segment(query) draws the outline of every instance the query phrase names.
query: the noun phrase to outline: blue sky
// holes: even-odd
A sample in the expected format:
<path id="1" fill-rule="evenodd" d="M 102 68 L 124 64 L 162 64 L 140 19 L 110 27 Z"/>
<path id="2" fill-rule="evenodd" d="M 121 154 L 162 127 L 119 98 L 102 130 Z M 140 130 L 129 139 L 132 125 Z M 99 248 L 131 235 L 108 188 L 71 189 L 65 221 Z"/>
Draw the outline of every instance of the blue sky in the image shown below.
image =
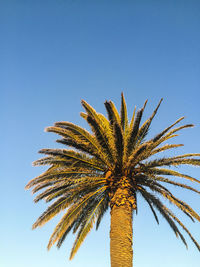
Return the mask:
<path id="1" fill-rule="evenodd" d="M 182 116 L 186 116 L 185 123 L 195 123 L 195 128 L 183 131 L 177 142 L 186 144 L 177 152 L 200 152 L 200 111 L 199 107 L 200 89 L 200 2 L 195 0 L 187 1 L 141 1 L 103 0 L 99 1 L 77 0 L 28 0 L 1 0 L 0 5 L 0 18 L 1 38 L 0 49 L 1 89 L 0 93 L 1 130 L 1 188 L 1 218 L 0 267 L 39 267 L 43 266 L 54 267 L 91 267 L 109 266 L 109 211 L 105 217 L 98 232 L 92 230 L 72 262 L 68 259 L 74 236 L 70 234 L 60 251 L 54 248 L 48 253 L 46 249 L 48 239 L 58 219 L 58 217 L 41 229 L 31 230 L 32 224 L 46 207 L 45 203 L 34 204 L 32 194 L 24 190 L 25 184 L 32 178 L 40 174 L 45 169 L 32 167 L 31 162 L 39 158 L 37 151 L 45 147 L 58 147 L 55 142 L 56 136 L 50 133 L 44 133 L 43 129 L 57 121 L 66 120 L 87 127 L 78 114 L 83 111 L 79 100 L 84 99 L 100 112 L 105 113 L 104 104 L 105 99 L 112 99 L 119 108 L 121 90 L 125 95 L 130 116 L 135 105 L 139 108 L 148 97 L 149 102 L 146 111 L 146 119 L 162 96 L 164 101 L 152 125 L 150 136 L 155 134 Z M 188 238 L 189 250 L 186 250 L 179 240 L 175 237 L 167 224 L 161 219 L 161 224 L 157 226 L 151 213 L 144 202 L 139 199 L 139 214 L 134 219 L 134 266 L 147 267 L 174 266 L 178 267 L 199 266 L 200 254 Z M 200 198 L 195 194 L 184 191 L 174 190 L 178 195 L 186 200 L 199 212 Z M 180 214 L 180 216 L 200 243 L 200 223 L 193 224 Z M 198 178 L 200 174 L 200 168 L 184 168 L 183 171 Z"/>

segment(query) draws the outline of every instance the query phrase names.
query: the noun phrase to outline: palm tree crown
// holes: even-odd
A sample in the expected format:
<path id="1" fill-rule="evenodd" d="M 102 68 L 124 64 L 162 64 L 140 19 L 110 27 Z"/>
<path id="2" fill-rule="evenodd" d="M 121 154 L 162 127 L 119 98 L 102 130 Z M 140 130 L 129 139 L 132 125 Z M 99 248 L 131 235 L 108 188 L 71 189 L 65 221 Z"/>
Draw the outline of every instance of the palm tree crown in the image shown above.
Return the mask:
<path id="1" fill-rule="evenodd" d="M 108 118 L 96 112 L 86 101 L 81 101 L 86 113 L 80 113 L 91 127 L 92 133 L 70 122 L 58 122 L 52 127 L 47 127 L 46 131 L 59 134 L 62 138 L 56 141 L 73 149 L 43 149 L 38 152 L 47 156 L 34 162 L 34 165 L 50 165 L 49 169 L 39 176 L 33 179 L 27 184 L 26 189 L 33 188 L 33 193 L 42 192 L 35 197 L 35 203 L 42 199 L 47 202 L 54 201 L 33 225 L 33 229 L 46 223 L 64 209 L 65 213 L 55 228 L 49 240 L 48 249 L 56 242 L 59 248 L 70 231 L 77 234 L 70 256 L 72 258 L 95 222 L 97 229 L 107 208 L 127 203 L 131 206 L 133 211 L 137 211 L 137 195 L 141 195 L 148 204 L 157 222 L 159 223 L 156 210 L 162 215 L 174 232 L 183 242 L 187 246 L 186 242 L 178 227 L 179 226 L 187 233 L 199 250 L 199 245 L 185 226 L 169 208 L 161 200 L 166 199 L 177 207 L 193 220 L 200 221 L 200 217 L 189 205 L 172 194 L 163 184 L 169 184 L 180 187 L 199 193 L 196 189 L 184 183 L 176 182 L 170 178 L 173 177 L 198 183 L 200 182 L 196 179 L 190 176 L 168 168 L 185 164 L 189 165 L 200 166 L 199 154 L 186 154 L 170 157 L 155 157 L 158 153 L 181 146 L 182 144 L 162 144 L 168 140 L 177 136 L 177 132 L 182 129 L 192 127 L 192 123 L 181 126 L 175 126 L 184 119 L 182 117 L 151 139 L 146 139 L 150 125 L 161 103 L 162 98 L 150 117 L 141 125 L 141 121 L 147 101 L 141 109 L 134 113 L 129 123 L 125 100 L 122 93 L 120 114 L 111 100 L 105 102 Z"/>

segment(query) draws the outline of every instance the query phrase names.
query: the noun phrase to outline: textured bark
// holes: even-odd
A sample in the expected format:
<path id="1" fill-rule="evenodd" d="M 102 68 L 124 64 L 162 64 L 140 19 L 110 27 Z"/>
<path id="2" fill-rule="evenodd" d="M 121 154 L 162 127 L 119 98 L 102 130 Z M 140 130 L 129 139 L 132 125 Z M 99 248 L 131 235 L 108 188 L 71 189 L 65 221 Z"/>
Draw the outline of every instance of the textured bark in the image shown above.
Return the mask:
<path id="1" fill-rule="evenodd" d="M 111 207 L 111 217 L 110 240 L 110 249 L 111 263 L 111 267 L 132 267 L 133 261 L 132 238 L 132 215 L 133 205 L 126 199 L 127 200 L 121 198 L 122 195 L 126 195 L 127 194 L 123 194 L 123 190 L 118 190 L 117 195 L 120 196 L 121 203 L 116 204 L 112 203 L 114 204 Z"/>

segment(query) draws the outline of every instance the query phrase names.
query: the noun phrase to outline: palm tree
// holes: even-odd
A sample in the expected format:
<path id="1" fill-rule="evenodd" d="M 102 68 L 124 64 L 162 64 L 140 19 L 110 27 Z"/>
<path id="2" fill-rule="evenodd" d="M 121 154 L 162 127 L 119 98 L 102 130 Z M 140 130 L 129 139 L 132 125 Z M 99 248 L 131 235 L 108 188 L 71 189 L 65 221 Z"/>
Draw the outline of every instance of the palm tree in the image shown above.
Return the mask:
<path id="1" fill-rule="evenodd" d="M 182 117 L 151 139 L 145 140 L 152 121 L 161 103 L 162 98 L 150 117 L 140 126 L 141 119 L 147 102 L 135 115 L 135 108 L 130 123 L 128 121 L 126 103 L 122 93 L 121 100 L 121 110 L 119 114 L 112 101 L 106 101 L 105 105 L 108 115 L 108 119 L 103 115 L 95 111 L 87 102 L 82 100 L 82 104 L 86 112 L 80 114 L 88 123 L 92 130 L 92 134 L 84 129 L 69 122 L 56 122 L 55 126 L 46 128 L 46 131 L 59 134 L 62 138 L 56 141 L 74 149 L 43 149 L 38 152 L 44 154 L 45 157 L 34 162 L 34 165 L 50 165 L 49 169 L 39 176 L 33 179 L 27 184 L 26 189 L 33 188 L 32 192 L 35 193 L 43 189 L 41 193 L 36 196 L 35 203 L 42 199 L 47 202 L 54 201 L 33 225 L 33 229 L 43 225 L 64 209 L 65 213 L 55 228 L 49 240 L 48 249 L 55 243 L 60 247 L 70 231 L 77 234 L 70 256 L 71 260 L 95 223 L 97 230 L 106 211 L 110 207 L 111 220 L 110 237 L 111 267 L 131 267 L 133 255 L 132 246 L 132 227 L 133 213 L 137 211 L 137 196 L 141 195 L 148 204 L 157 222 L 158 222 L 157 210 L 167 222 L 175 234 L 187 246 L 186 240 L 178 228 L 178 225 L 186 232 L 200 251 L 200 246 L 185 226 L 171 210 L 161 201 L 164 199 L 173 204 L 188 216 L 192 221 L 196 220 L 200 221 L 200 217 L 189 205 L 172 194 L 163 184 L 169 184 L 199 193 L 195 188 L 184 183 L 185 180 L 200 183 L 197 179 L 190 176 L 168 168 L 185 164 L 189 165 L 200 166 L 200 159 L 197 158 L 200 154 L 186 154 L 170 157 L 155 157 L 158 153 L 182 146 L 182 144 L 162 144 L 168 140 L 177 136 L 177 131 L 194 126 L 192 124 L 188 124 L 174 128 L 184 118 Z M 175 182 L 171 177 L 176 177 L 184 182 Z"/>

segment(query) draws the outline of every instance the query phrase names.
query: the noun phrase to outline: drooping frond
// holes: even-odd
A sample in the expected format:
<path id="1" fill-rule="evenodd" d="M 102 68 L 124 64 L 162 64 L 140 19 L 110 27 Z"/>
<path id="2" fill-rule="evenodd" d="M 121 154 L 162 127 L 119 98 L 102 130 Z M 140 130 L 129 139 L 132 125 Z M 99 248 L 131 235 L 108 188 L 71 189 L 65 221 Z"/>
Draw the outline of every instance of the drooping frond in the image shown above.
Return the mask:
<path id="1" fill-rule="evenodd" d="M 89 193 L 82 198 L 76 203 L 73 204 L 73 205 L 62 218 L 60 222 L 59 222 L 50 238 L 48 246 L 48 249 L 50 249 L 53 244 L 61 237 L 74 222 L 80 214 L 87 202 L 85 201 L 89 201 L 95 195 L 101 194 L 103 190 L 106 190 L 107 186 L 100 187 L 102 188 L 96 190 L 95 192 Z"/>
<path id="2" fill-rule="evenodd" d="M 108 194 L 105 194 L 104 200 L 101 203 L 98 210 L 96 225 L 96 230 L 98 229 L 102 219 L 107 210 L 108 210 L 109 206 L 109 198 Z"/>
<path id="3" fill-rule="evenodd" d="M 184 178 L 191 181 L 195 182 L 200 183 L 200 181 L 188 175 L 183 174 L 173 170 L 161 168 L 152 168 L 148 170 L 149 175 L 150 174 L 163 175 L 168 175 Z"/>
<path id="4" fill-rule="evenodd" d="M 159 211 L 160 211 L 160 208 L 167 214 L 183 228 L 187 233 L 191 239 L 198 249 L 199 251 L 200 249 L 200 247 L 196 240 L 195 240 L 191 234 L 181 221 L 164 205 L 162 204 L 160 200 L 148 192 L 146 190 L 145 193 Z M 186 242 L 181 238 L 185 245 L 187 246 Z M 144 190 L 142 193 L 144 194 Z"/>
<path id="5" fill-rule="evenodd" d="M 80 230 L 79 231 L 77 237 L 75 241 L 71 252 L 70 259 L 72 259 L 80 246 L 84 240 L 87 235 L 90 231 L 95 221 L 95 217 L 96 217 L 98 213 L 98 209 L 102 202 L 103 202 L 104 198 L 101 198 L 101 200 L 96 202 L 95 208 L 94 206 L 93 209 L 89 210 L 88 214 L 87 214 L 86 218 L 83 219 L 86 219 L 82 221 Z"/>
<path id="6" fill-rule="evenodd" d="M 159 223 L 159 221 L 156 213 L 150 200 L 145 194 L 145 192 L 144 194 L 141 190 L 140 194 L 141 193 L 144 199 L 145 199 L 149 206 L 152 212 L 157 223 L 158 225 Z"/>
<path id="7" fill-rule="evenodd" d="M 187 248 L 187 244 L 185 240 L 185 239 L 179 230 L 171 217 L 168 212 L 165 205 L 163 205 L 161 201 L 152 194 L 148 192 L 141 187 L 139 191 L 144 198 L 144 199 L 147 198 L 152 204 L 160 213 L 167 222 L 173 231 L 175 233 L 176 237 L 180 237 L 182 241 L 185 245 Z"/>
<path id="8" fill-rule="evenodd" d="M 154 182 L 155 183 L 147 184 L 145 185 L 147 186 L 153 191 L 160 194 L 163 197 L 168 200 L 168 201 L 176 206 L 188 216 L 193 220 L 193 218 L 198 219 L 196 220 L 200 221 L 200 216 L 187 204 L 183 201 L 174 196 L 171 192 L 164 187 L 159 184 L 157 184 Z"/>
<path id="9" fill-rule="evenodd" d="M 183 188 L 190 190 L 199 194 L 200 194 L 200 191 L 195 189 L 195 188 L 192 187 L 185 184 L 175 182 L 167 178 L 159 176 L 154 176 L 153 179 L 155 179 L 155 180 L 170 184 Z"/>

